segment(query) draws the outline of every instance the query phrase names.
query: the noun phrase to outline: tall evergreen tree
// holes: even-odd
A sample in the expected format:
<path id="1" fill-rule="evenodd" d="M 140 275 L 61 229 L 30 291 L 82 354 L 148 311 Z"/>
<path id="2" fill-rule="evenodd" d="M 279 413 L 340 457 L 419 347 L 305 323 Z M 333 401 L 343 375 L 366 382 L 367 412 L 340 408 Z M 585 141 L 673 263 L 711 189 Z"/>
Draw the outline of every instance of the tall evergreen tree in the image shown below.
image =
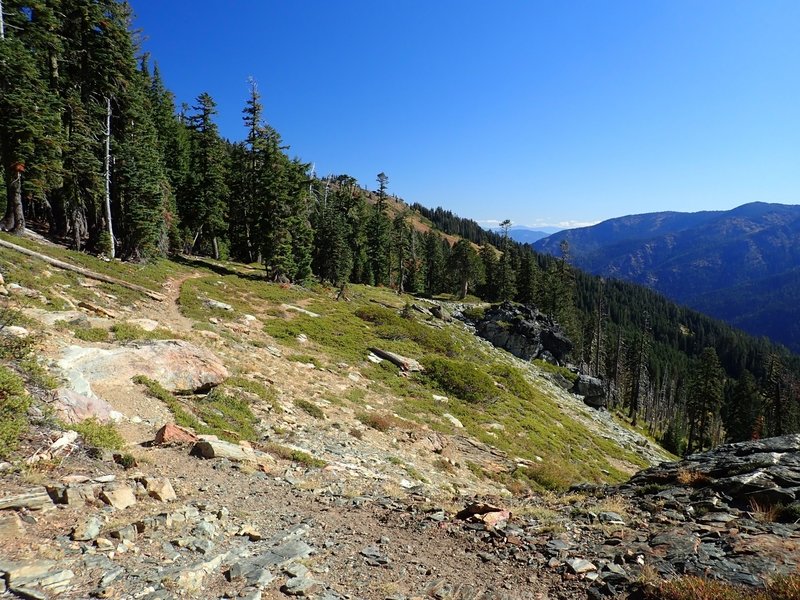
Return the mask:
<path id="1" fill-rule="evenodd" d="M 23 199 L 42 198 L 53 185 L 53 175 L 58 169 L 58 107 L 41 60 L 42 48 L 37 47 L 44 25 L 41 19 L 52 14 L 46 5 L 7 0 L 4 6 L 5 24 L 5 36 L 0 41 L 0 162 L 6 190 L 6 210 L 2 225 L 3 229 L 19 233 L 25 231 L 25 221 Z"/>
<path id="2" fill-rule="evenodd" d="M 501 254 L 498 260 L 496 278 L 496 295 L 498 300 L 503 301 L 512 299 L 516 294 L 516 278 L 513 260 L 513 252 L 509 237 L 509 229 L 511 225 L 511 221 L 507 219 L 499 224 L 503 232 L 502 241 Z"/>
<path id="3" fill-rule="evenodd" d="M 721 368 L 717 354 L 713 347 L 707 347 L 693 364 L 689 376 L 686 407 L 689 426 L 689 435 L 687 452 L 691 454 L 696 449 L 702 450 L 713 443 L 712 430 L 715 421 L 718 417 L 723 398 L 724 372 Z"/>
<path id="4" fill-rule="evenodd" d="M 194 113 L 188 120 L 191 130 L 190 171 L 187 183 L 178 200 L 178 209 L 181 221 L 189 237 L 189 250 L 195 252 L 199 242 L 207 241 L 215 258 L 220 258 L 219 239 L 226 231 L 226 208 L 229 192 L 227 182 L 227 158 L 224 146 L 213 118 L 217 113 L 215 103 L 209 93 L 201 93 L 197 99 L 197 104 L 193 107 Z"/>
<path id="5" fill-rule="evenodd" d="M 388 176 L 382 172 L 376 177 L 379 184 L 378 199 L 372 210 L 367 227 L 367 252 L 371 282 L 377 285 L 385 285 L 389 283 L 390 270 L 391 222 L 387 214 L 386 198 L 387 199 Z"/>
<path id="6" fill-rule="evenodd" d="M 432 231 L 429 231 L 424 234 L 423 242 L 424 248 L 423 252 L 424 274 L 424 289 L 425 293 L 432 296 L 445 290 L 445 260 L 442 248 L 442 243 L 446 243 L 439 235 Z"/>
<path id="7" fill-rule="evenodd" d="M 479 256 L 472 246 L 467 240 L 462 238 L 454 246 L 448 260 L 448 269 L 450 273 L 459 298 L 464 299 L 473 287 L 480 284 L 483 280 L 483 267 Z"/>
<path id="8" fill-rule="evenodd" d="M 535 304 L 536 300 L 536 296 L 538 273 L 537 261 L 530 251 L 526 251 L 522 253 L 520 270 L 518 275 L 517 298 L 519 302 L 528 305 Z"/>
<path id="9" fill-rule="evenodd" d="M 760 426 L 762 411 L 762 397 L 755 378 L 748 370 L 744 370 L 733 389 L 726 410 L 726 418 L 727 440 L 733 442 L 745 441 L 761 435 Z"/>

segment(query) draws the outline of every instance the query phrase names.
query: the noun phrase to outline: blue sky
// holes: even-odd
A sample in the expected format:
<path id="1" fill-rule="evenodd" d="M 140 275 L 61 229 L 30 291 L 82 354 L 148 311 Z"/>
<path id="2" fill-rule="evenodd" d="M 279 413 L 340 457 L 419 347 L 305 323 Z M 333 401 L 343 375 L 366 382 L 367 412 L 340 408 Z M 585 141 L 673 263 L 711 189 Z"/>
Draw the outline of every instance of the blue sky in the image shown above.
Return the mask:
<path id="1" fill-rule="evenodd" d="M 411 202 L 443 207 L 482 222 L 508 218 L 519 225 L 580 225 L 627 214 L 667 210 L 727 209 L 751 201 L 800 203 L 800 1 L 669 0 L 627 1 L 319 0 L 130 0 L 146 46 L 178 100 L 190 103 L 204 90 L 218 101 L 221 134 L 237 141 L 244 135 L 240 113 L 247 95 L 247 76 L 254 76 L 263 95 L 267 120 L 281 133 L 292 154 L 315 164 L 318 175 L 346 173 L 373 188 L 377 172 L 387 172 L 391 191 Z"/>

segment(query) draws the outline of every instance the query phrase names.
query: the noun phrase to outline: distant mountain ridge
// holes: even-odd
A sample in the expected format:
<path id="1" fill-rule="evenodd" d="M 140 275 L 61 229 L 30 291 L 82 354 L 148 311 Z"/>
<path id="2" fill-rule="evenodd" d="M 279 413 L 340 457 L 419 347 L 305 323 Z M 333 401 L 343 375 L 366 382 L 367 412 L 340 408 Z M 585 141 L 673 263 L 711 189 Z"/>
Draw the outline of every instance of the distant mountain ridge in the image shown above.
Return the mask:
<path id="1" fill-rule="evenodd" d="M 627 216 L 608 220 L 593 226 L 559 232 L 534 243 L 536 250 L 559 256 L 561 240 L 567 240 L 574 265 L 596 274 L 618 278 L 646 285 L 686 305 L 727 321 L 755 335 L 766 335 L 798 352 L 800 348 L 800 326 L 795 325 L 800 319 L 800 206 L 754 202 L 726 211 L 709 211 L 693 213 L 663 212 Z"/>
<path id="2" fill-rule="evenodd" d="M 509 228 L 509 237 L 515 241 L 524 244 L 532 244 L 539 240 L 547 237 L 561 230 L 550 227 L 545 227 L 540 229 L 524 226 L 513 226 Z M 500 229 L 495 227 L 490 229 L 497 232 L 501 231 Z"/>

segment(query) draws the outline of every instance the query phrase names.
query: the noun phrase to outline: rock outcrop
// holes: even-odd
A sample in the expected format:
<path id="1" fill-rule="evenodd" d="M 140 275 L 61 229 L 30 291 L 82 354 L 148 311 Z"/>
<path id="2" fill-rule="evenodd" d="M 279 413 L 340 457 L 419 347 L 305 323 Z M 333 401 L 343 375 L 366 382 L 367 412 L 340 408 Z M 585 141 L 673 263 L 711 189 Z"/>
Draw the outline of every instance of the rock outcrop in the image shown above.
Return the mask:
<path id="1" fill-rule="evenodd" d="M 561 328 L 554 320 L 534 307 L 514 304 L 510 302 L 506 302 L 486 310 L 482 318 L 475 323 L 476 333 L 493 344 L 524 360 L 541 359 L 552 360 L 562 365 L 567 355 L 572 349 L 573 345 Z"/>
<path id="2" fill-rule="evenodd" d="M 705 495 L 714 494 L 725 499 L 725 504 L 749 511 L 755 505 L 782 505 L 787 506 L 800 501 L 800 433 L 774 438 L 724 445 L 708 453 L 694 454 L 679 462 L 662 464 L 639 473 L 630 480 L 629 487 L 650 485 L 675 486 L 690 482 L 697 495 L 701 489 Z"/>
<path id="3" fill-rule="evenodd" d="M 583 397 L 586 404 L 595 408 L 604 408 L 607 404 L 607 400 L 604 386 L 602 380 L 583 374 L 579 374 L 570 391 Z"/>
<path id="4" fill-rule="evenodd" d="M 65 350 L 58 364 L 67 376 L 74 391 L 88 396 L 92 396 L 91 387 L 92 383 L 117 381 L 127 383 L 136 375 L 144 375 L 156 381 L 168 390 L 178 392 L 200 392 L 207 391 L 228 377 L 228 371 L 220 360 L 211 352 L 203 348 L 182 340 L 157 340 L 137 343 L 121 347 L 105 348 L 71 346 Z"/>

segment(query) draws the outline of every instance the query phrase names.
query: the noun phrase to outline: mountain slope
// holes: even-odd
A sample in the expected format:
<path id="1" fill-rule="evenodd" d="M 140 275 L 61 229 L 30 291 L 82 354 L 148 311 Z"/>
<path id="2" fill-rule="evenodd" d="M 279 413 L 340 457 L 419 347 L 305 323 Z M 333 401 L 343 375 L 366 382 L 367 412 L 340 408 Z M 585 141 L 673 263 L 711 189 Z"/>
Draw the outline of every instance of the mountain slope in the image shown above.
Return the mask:
<path id="1" fill-rule="evenodd" d="M 676 300 L 742 327 L 755 335 L 766 335 L 794 349 L 800 348 L 800 335 L 785 326 L 799 297 L 794 270 L 800 262 L 800 206 L 759 203 L 750 203 L 729 211 L 690 213 L 653 213 L 612 219 L 591 227 L 560 232 L 536 243 L 537 250 L 558 255 L 561 240 L 568 240 L 572 259 L 576 265 L 596 274 L 620 278 L 649 286 Z"/>

